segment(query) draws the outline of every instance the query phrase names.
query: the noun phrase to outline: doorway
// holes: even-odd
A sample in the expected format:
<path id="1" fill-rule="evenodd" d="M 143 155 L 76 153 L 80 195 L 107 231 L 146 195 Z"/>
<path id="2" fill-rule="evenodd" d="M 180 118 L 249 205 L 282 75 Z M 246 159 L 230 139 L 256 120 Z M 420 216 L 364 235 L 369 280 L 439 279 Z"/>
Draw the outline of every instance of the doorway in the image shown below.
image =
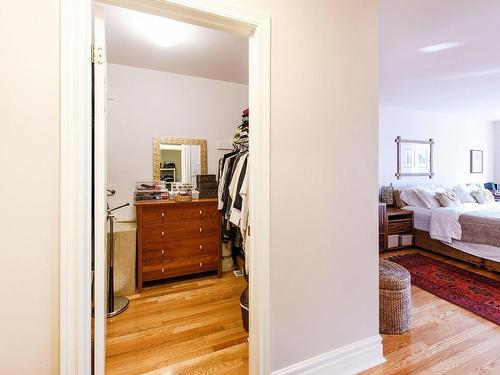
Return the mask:
<path id="1" fill-rule="evenodd" d="M 158 370 L 162 372 L 209 372 L 223 365 L 235 373 L 246 373 L 248 369 L 248 335 L 242 323 L 239 299 L 248 285 L 241 271 L 248 252 L 240 239 L 247 238 L 246 209 L 229 208 L 228 194 L 217 194 L 240 180 L 237 176 L 249 177 L 239 166 L 244 164 L 248 155 L 248 116 L 242 117 L 244 109 L 248 108 L 248 38 L 158 16 L 106 4 L 101 6 L 104 14 L 106 57 L 106 77 L 107 189 L 113 193 L 106 198 L 111 208 L 131 204 L 111 213 L 115 216 L 113 236 L 109 230 L 108 250 L 114 238 L 113 257 L 109 256 L 109 280 L 114 280 L 115 309 L 119 308 L 120 297 L 129 297 L 129 307 L 119 315 L 108 317 L 106 327 L 106 375 L 133 375 Z M 232 165 L 233 177 L 222 178 L 222 165 L 237 159 Z M 229 222 L 229 213 L 245 217 Z M 246 191 L 252 181 L 248 181 L 239 191 Z M 235 142 L 237 130 L 242 144 Z M 234 192 L 232 202 L 240 194 Z"/>
<path id="2" fill-rule="evenodd" d="M 86 372 L 90 369 L 90 353 L 88 346 L 90 339 L 90 307 L 89 299 L 90 285 L 84 283 L 90 279 L 90 244 L 85 229 L 89 229 L 90 215 L 90 191 L 79 188 L 89 183 L 89 151 L 90 139 L 88 130 L 90 102 L 90 75 L 88 70 L 91 15 L 91 2 L 86 0 L 62 4 L 62 61 L 61 94 L 64 98 L 61 104 L 61 136 L 65 143 L 61 150 L 62 170 L 61 181 L 65 180 L 61 204 L 62 214 L 61 233 L 69 231 L 82 236 L 64 236 L 61 240 L 61 326 L 61 368 L 69 373 L 78 368 Z M 252 278 L 250 294 L 250 323 L 252 330 L 250 337 L 250 373 L 268 373 L 269 317 L 269 185 L 270 105 L 269 101 L 270 45 L 270 17 L 208 1 L 201 1 L 194 5 L 190 2 L 174 1 L 152 5 L 145 1 L 124 2 L 116 1 L 110 3 L 190 22 L 250 37 L 250 93 L 249 104 L 253 111 L 251 119 L 255 127 L 251 142 L 253 168 L 250 172 L 253 183 L 251 195 L 260 197 L 252 202 L 252 247 L 261 251 L 252 253 L 248 261 Z M 70 171 L 70 161 L 77 162 L 87 173 L 77 175 Z M 96 374 L 103 373 L 103 363 L 99 362 L 100 352 L 96 352 Z M 65 220 L 79 215 L 77 220 Z M 84 243 L 78 240 L 86 237 Z M 75 254 L 74 249 L 82 250 Z M 96 320 L 105 318 L 96 316 Z"/>

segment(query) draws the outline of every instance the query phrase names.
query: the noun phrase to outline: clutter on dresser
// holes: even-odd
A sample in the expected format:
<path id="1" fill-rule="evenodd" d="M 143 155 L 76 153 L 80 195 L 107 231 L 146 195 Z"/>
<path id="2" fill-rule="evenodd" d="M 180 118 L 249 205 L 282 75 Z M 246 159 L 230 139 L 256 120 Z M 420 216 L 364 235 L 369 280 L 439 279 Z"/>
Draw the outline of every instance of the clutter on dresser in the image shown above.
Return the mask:
<path id="1" fill-rule="evenodd" d="M 180 202 L 192 201 L 192 195 L 190 190 L 179 190 L 175 198 L 175 201 Z"/>
<path id="2" fill-rule="evenodd" d="M 177 182 L 179 183 L 173 183 L 172 186 L 172 191 L 174 196 L 172 199 L 179 202 L 186 201 L 191 201 L 192 199 L 192 192 L 194 189 L 194 185 L 191 183 Z"/>
<path id="3" fill-rule="evenodd" d="M 194 190 L 194 184 L 190 182 L 176 182 L 172 184 L 172 191 L 178 191 L 176 192 L 183 190 Z"/>
<path id="4" fill-rule="evenodd" d="M 140 181 L 135 184 L 134 201 L 149 200 L 169 200 L 169 195 L 165 181 L 157 181 L 153 182 L 149 181 Z"/>

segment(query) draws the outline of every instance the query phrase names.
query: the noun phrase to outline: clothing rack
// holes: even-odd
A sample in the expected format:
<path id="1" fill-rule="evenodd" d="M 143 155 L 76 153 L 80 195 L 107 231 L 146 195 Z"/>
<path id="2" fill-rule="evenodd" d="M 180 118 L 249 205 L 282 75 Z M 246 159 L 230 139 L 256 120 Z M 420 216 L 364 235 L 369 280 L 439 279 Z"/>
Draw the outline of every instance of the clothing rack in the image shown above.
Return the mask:
<path id="1" fill-rule="evenodd" d="M 222 240 L 226 243 L 230 241 L 232 244 L 232 255 L 234 260 L 238 255 L 245 260 L 245 254 L 249 246 L 249 232 L 250 223 L 248 222 L 249 216 L 248 187 L 249 147 L 249 110 L 245 109 L 242 115 L 242 120 L 235 133 L 233 139 L 233 150 L 222 157 L 219 161 L 218 182 L 218 197 L 219 201 L 218 206 L 222 213 Z"/>

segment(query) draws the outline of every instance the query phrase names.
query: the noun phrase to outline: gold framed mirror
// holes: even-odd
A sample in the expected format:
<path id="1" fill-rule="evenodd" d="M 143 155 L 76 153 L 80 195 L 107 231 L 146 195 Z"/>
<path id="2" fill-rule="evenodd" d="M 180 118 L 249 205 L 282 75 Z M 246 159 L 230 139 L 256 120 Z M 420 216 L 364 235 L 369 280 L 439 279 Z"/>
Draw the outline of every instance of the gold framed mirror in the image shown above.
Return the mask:
<path id="1" fill-rule="evenodd" d="M 194 182 L 197 174 L 208 174 L 207 139 L 197 138 L 159 137 L 153 138 L 153 181 L 166 181 L 168 184 L 172 182 Z"/>

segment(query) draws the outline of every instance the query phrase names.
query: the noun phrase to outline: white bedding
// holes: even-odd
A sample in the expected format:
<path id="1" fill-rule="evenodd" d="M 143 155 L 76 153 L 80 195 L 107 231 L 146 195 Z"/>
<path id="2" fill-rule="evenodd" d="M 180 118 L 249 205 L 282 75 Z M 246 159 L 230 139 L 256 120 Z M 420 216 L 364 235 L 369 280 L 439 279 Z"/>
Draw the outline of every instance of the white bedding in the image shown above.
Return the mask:
<path id="1" fill-rule="evenodd" d="M 464 213 L 474 211 L 491 211 L 500 209 L 500 203 L 495 202 L 487 204 L 469 203 L 465 203 L 456 207 L 441 207 L 433 209 L 431 213 L 430 234 L 431 238 L 442 241 L 446 243 L 452 243 L 453 240 L 460 240 L 462 236 L 462 230 L 459 221 L 459 217 Z"/>
<path id="2" fill-rule="evenodd" d="M 427 208 L 412 206 L 407 206 L 403 209 L 414 211 L 414 228 L 426 232 L 430 232 L 431 214 L 432 210 Z"/>
<path id="3" fill-rule="evenodd" d="M 488 204 L 466 203 L 459 207 L 452 207 L 448 208 L 442 207 L 434 209 L 430 209 L 421 207 L 409 206 L 403 208 L 414 212 L 414 227 L 419 230 L 429 232 L 431 238 L 438 240 L 452 247 L 476 256 L 495 261 L 500 262 L 500 248 L 494 246 L 482 244 L 464 242 L 460 241 L 461 235 L 461 228 L 458 219 L 462 213 L 470 211 L 499 209 L 500 204 L 499 202 Z"/>

